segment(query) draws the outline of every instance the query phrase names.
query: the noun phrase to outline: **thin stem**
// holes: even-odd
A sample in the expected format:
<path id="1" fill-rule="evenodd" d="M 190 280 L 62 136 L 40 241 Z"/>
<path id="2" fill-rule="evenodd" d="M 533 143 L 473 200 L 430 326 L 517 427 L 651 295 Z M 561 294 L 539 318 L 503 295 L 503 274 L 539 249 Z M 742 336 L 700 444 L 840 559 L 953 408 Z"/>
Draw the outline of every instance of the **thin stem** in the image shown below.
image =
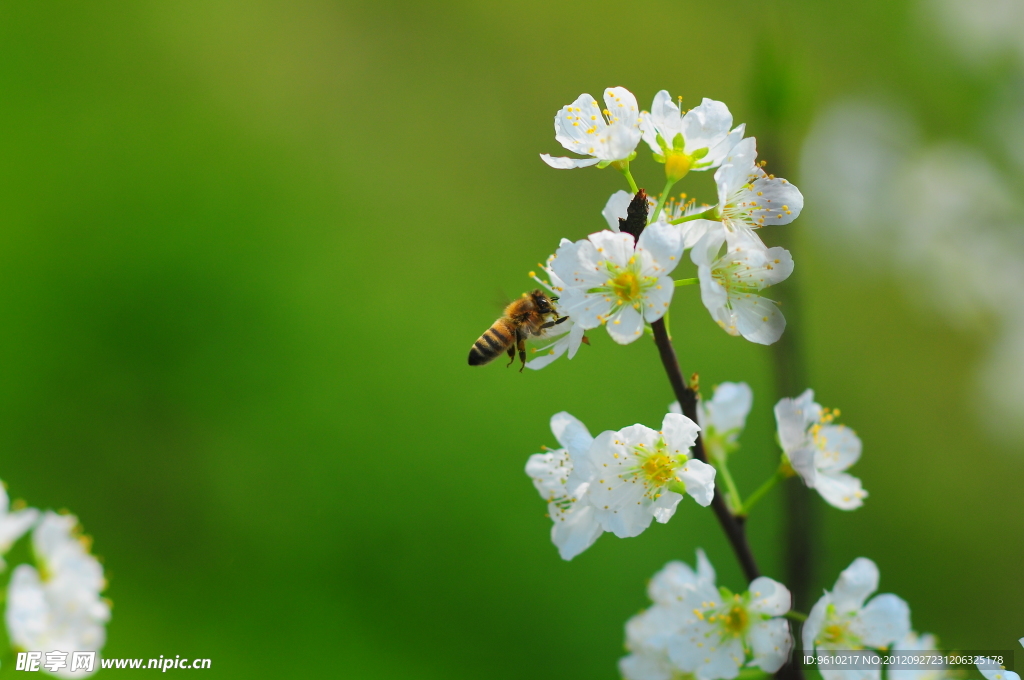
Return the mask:
<path id="1" fill-rule="evenodd" d="M 655 342 L 672 388 L 684 414 L 694 422 L 697 422 L 697 393 L 686 385 L 673 348 L 663 321 L 659 319 L 651 324 Z M 711 501 L 712 508 L 728 539 L 735 553 L 747 580 L 752 581 L 761 575 L 746 537 L 742 518 L 734 516 L 730 511 L 722 494 L 716 493 Z M 699 433 L 692 450 L 695 458 L 706 464 L 707 460 L 703 445 L 703 440 Z"/>
<path id="2" fill-rule="evenodd" d="M 648 224 L 652 224 L 657 221 L 659 215 L 663 207 L 676 180 L 668 179 L 664 188 L 658 200 L 654 210 L 649 219 Z"/>
<path id="3" fill-rule="evenodd" d="M 681 217 L 671 221 L 670 224 L 680 224 L 689 221 L 699 219 L 713 219 L 718 206 L 714 206 L 702 212 L 686 216 Z"/>
<path id="4" fill-rule="evenodd" d="M 798 611 L 792 611 L 792 610 L 784 614 L 785 617 L 795 621 L 804 622 L 807 620 L 808 616 Z"/>
<path id="5" fill-rule="evenodd" d="M 676 287 L 686 286 L 699 284 L 699 278 L 687 278 L 683 279 L 675 280 L 674 285 Z"/>
<path id="6" fill-rule="evenodd" d="M 781 470 L 778 470 L 756 490 L 752 493 L 741 507 L 739 514 L 745 516 L 749 514 L 751 508 L 780 481 L 786 477 Z"/>
<path id="7" fill-rule="evenodd" d="M 636 194 L 639 190 L 637 185 L 633 178 L 629 169 L 629 162 L 627 161 L 622 163 L 620 169 L 629 184 L 632 193 Z"/>
<path id="8" fill-rule="evenodd" d="M 727 465 L 727 461 L 723 459 L 720 461 L 716 461 L 718 471 L 721 475 L 725 483 L 728 494 L 730 509 L 734 515 L 746 515 L 742 512 L 743 504 L 741 496 Z"/>

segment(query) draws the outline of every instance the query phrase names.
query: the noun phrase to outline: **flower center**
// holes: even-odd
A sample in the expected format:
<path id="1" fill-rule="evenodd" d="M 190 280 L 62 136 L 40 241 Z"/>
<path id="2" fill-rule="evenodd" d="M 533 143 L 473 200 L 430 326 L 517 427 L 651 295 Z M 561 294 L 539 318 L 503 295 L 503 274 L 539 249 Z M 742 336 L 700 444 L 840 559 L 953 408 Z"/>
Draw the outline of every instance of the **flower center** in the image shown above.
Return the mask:
<path id="1" fill-rule="evenodd" d="M 608 281 L 609 286 L 615 294 L 621 304 L 631 304 L 638 299 L 641 291 L 641 286 L 639 278 L 633 271 L 627 270 L 621 272 L 616 276 Z"/>
<path id="2" fill-rule="evenodd" d="M 665 486 L 675 480 L 675 471 L 677 467 L 677 463 L 667 455 L 658 450 L 646 458 L 640 467 L 647 479 L 652 485 L 660 487 Z"/>
<path id="3" fill-rule="evenodd" d="M 742 634 L 747 628 L 749 621 L 749 615 L 744 607 L 737 605 L 732 608 L 728 613 L 723 616 L 724 621 L 723 624 L 726 631 L 736 635 Z"/>
<path id="4" fill-rule="evenodd" d="M 831 644 L 838 644 L 844 640 L 846 632 L 846 626 L 841 624 L 835 624 L 835 623 L 824 627 L 822 634 L 822 641 Z"/>
<path id="5" fill-rule="evenodd" d="M 666 178 L 673 181 L 677 181 L 686 175 L 692 167 L 694 159 L 690 155 L 683 153 L 670 153 L 666 156 L 665 163 L 665 168 Z"/>

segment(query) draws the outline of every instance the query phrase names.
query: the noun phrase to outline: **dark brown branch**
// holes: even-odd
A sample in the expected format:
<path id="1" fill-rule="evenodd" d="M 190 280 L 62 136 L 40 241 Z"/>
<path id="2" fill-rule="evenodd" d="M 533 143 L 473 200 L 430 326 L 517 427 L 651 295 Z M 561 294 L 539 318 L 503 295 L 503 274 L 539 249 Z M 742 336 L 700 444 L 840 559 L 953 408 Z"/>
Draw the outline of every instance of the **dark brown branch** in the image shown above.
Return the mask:
<path id="1" fill-rule="evenodd" d="M 651 323 L 655 341 L 663 364 L 674 392 L 680 404 L 683 414 L 697 423 L 697 394 L 685 382 L 675 353 L 668 336 L 663 318 Z M 724 495 L 717 487 L 711 505 L 734 551 L 748 582 L 758 578 L 761 574 L 746 537 L 743 521 L 732 514 L 727 506 Z M 704 451 L 702 438 L 699 434 L 692 450 L 695 458 L 705 463 L 709 462 Z"/>

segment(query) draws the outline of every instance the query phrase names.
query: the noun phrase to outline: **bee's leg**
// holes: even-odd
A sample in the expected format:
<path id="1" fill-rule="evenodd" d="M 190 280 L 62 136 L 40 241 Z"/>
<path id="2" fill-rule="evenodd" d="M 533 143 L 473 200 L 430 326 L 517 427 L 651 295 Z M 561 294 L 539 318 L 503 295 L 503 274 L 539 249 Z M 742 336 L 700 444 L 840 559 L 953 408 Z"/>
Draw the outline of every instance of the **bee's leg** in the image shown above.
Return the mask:
<path id="1" fill-rule="evenodd" d="M 508 347 L 507 353 L 510 359 L 510 360 L 506 367 L 509 367 L 514 362 L 516 354 L 516 348 L 514 343 Z"/>
<path id="2" fill-rule="evenodd" d="M 548 322 L 539 327 L 543 330 L 554 326 L 562 323 L 568 319 L 568 315 L 563 317 L 559 318 L 554 321 Z"/>
<path id="3" fill-rule="evenodd" d="M 526 339 L 529 333 L 524 328 L 520 327 L 519 333 L 517 335 L 518 338 L 517 347 L 521 363 L 520 372 L 522 372 L 526 362 L 526 356 L 525 345 Z"/>

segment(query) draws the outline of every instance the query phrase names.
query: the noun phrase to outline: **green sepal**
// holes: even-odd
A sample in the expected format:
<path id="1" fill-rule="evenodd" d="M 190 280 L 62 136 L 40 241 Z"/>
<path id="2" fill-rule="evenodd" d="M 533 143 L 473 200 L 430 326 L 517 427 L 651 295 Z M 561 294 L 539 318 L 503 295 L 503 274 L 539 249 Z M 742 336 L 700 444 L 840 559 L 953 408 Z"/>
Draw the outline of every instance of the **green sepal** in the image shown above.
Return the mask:
<path id="1" fill-rule="evenodd" d="M 703 148 L 695 150 L 692 154 L 690 154 L 691 158 L 695 161 L 699 160 L 705 157 L 709 153 L 709 149 L 707 147 L 703 147 Z"/>
<path id="2" fill-rule="evenodd" d="M 652 155 L 655 161 L 659 163 L 665 163 L 666 161 L 666 157 L 660 154 L 654 153 Z"/>
<path id="3" fill-rule="evenodd" d="M 613 163 L 613 161 L 612 161 L 603 160 L 598 163 L 596 167 L 600 169 L 606 168 L 607 167 Z"/>
<path id="4" fill-rule="evenodd" d="M 677 152 L 683 152 L 685 148 L 685 140 L 681 132 L 677 133 L 673 139 L 673 150 Z M 705 156 L 707 152 L 705 148 Z M 694 158 L 698 158 L 698 157 L 694 155 Z"/>

